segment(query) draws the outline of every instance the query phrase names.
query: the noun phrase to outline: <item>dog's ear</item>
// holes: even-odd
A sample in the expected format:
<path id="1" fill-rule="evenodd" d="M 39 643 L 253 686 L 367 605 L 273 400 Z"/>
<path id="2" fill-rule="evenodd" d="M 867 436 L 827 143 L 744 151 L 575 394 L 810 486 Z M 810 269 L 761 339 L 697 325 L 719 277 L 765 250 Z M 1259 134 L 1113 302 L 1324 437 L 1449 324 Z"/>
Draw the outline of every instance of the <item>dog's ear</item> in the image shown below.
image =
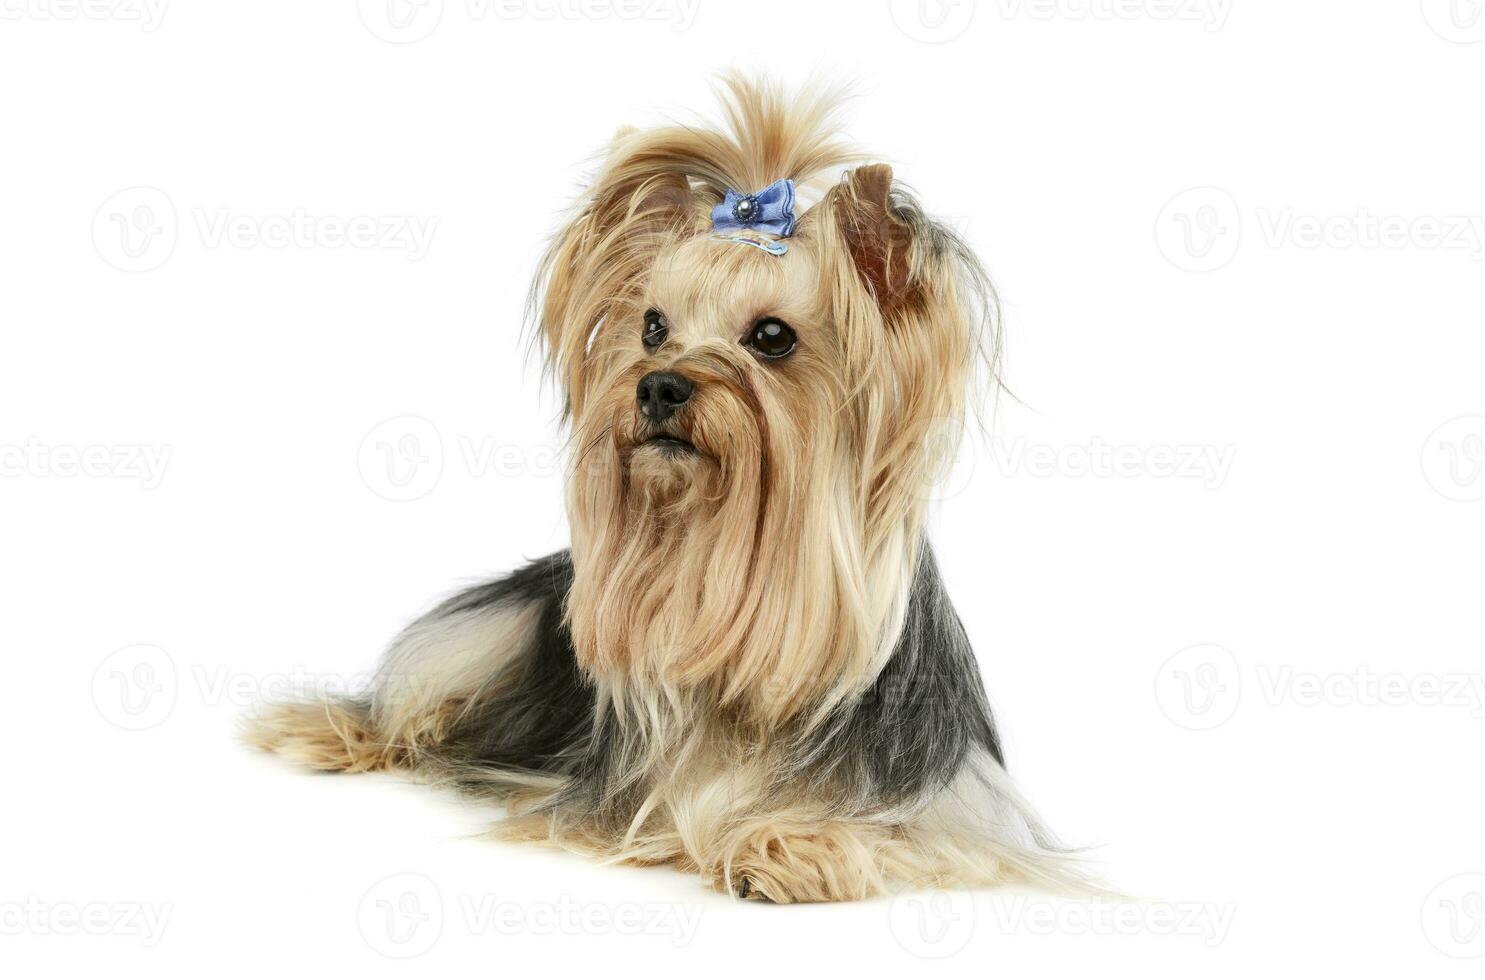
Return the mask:
<path id="1" fill-rule="evenodd" d="M 921 506 L 957 445 L 971 392 L 982 364 L 993 379 L 997 347 L 995 294 L 981 266 L 965 243 L 949 229 L 930 218 L 910 193 L 895 183 L 889 166 L 868 164 L 848 172 L 801 221 L 801 236 L 808 236 L 819 256 L 829 314 L 853 386 L 848 409 L 856 414 L 851 430 L 871 435 L 857 448 L 870 494 L 866 526 L 884 529 Z"/>
<path id="2" fill-rule="evenodd" d="M 875 297 L 885 316 L 890 318 L 913 301 L 919 288 L 912 263 L 913 228 L 894 205 L 892 169 L 884 164 L 873 164 L 853 169 L 822 201 L 859 276 Z"/>
<path id="3" fill-rule="evenodd" d="M 598 175 L 581 198 L 570 220 L 557 234 L 544 257 L 533 293 L 533 308 L 550 369 L 563 385 L 566 412 L 580 410 L 586 376 L 585 356 L 595 331 L 633 292 L 646 267 L 662 245 L 696 221 L 697 208 L 688 177 L 676 159 L 649 134 L 627 129 L 617 132 Z"/>
<path id="4" fill-rule="evenodd" d="M 617 130 L 611 142 L 602 171 L 595 180 L 590 192 L 592 207 L 600 213 L 599 226 L 608 225 L 615 228 L 626 224 L 625 232 L 631 234 L 665 230 L 681 222 L 687 217 L 692 201 L 688 178 L 680 170 L 667 168 L 664 152 L 646 145 L 645 134 L 630 125 Z"/>

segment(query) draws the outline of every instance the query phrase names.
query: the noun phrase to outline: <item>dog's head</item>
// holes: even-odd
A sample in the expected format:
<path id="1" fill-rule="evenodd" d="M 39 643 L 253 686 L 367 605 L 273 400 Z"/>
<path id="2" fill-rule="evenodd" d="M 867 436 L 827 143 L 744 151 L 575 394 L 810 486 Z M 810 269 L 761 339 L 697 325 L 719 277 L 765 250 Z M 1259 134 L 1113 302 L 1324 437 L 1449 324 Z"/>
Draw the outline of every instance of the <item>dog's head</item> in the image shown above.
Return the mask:
<path id="1" fill-rule="evenodd" d="M 662 684 L 713 684 L 724 701 L 740 700 L 777 719 L 871 679 L 895 637 L 918 549 L 925 501 L 944 464 L 945 432 L 957 432 L 977 365 L 993 358 L 993 298 L 978 265 L 953 235 L 927 217 L 883 165 L 856 165 L 861 157 L 832 136 L 833 98 L 818 95 L 789 100 L 772 87 L 730 80 L 726 130 L 674 127 L 620 133 L 572 219 L 551 245 L 536 292 L 542 339 L 564 393 L 573 435 L 569 507 L 578 577 L 568 614 L 582 661 L 596 673 L 641 673 Z M 784 178 L 815 199 L 785 239 L 762 235 L 751 243 L 713 236 L 712 213 L 729 189 L 749 193 Z"/>

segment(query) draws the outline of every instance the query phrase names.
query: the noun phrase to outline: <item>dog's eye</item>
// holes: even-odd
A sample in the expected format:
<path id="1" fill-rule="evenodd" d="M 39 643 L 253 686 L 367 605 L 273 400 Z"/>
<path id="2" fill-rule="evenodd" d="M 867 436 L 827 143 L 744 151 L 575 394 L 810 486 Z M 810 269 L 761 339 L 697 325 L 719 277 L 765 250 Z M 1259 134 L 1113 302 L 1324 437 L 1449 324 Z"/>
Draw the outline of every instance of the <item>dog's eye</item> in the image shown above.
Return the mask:
<path id="1" fill-rule="evenodd" d="M 668 335 L 668 322 L 665 316 L 655 309 L 648 309 L 644 315 L 644 325 L 642 333 L 642 343 L 647 351 L 653 352 L 664 343 Z"/>
<path id="2" fill-rule="evenodd" d="M 792 353 L 797 343 L 796 334 L 790 326 L 777 318 L 767 317 L 755 322 L 744 342 L 761 356 L 767 359 L 781 359 Z"/>

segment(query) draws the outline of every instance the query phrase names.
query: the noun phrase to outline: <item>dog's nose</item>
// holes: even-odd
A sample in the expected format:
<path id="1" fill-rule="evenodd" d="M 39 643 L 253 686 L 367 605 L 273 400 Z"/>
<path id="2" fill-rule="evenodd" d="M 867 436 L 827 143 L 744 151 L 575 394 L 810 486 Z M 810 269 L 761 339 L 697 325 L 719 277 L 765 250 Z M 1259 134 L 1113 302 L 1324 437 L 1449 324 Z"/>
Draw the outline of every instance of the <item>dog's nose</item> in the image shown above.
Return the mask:
<path id="1" fill-rule="evenodd" d="M 642 414 L 655 423 L 663 422 L 676 412 L 679 407 L 687 402 L 693 393 L 694 387 L 691 381 L 679 373 L 668 371 L 655 371 L 647 374 L 639 381 L 637 391 L 637 403 Z"/>

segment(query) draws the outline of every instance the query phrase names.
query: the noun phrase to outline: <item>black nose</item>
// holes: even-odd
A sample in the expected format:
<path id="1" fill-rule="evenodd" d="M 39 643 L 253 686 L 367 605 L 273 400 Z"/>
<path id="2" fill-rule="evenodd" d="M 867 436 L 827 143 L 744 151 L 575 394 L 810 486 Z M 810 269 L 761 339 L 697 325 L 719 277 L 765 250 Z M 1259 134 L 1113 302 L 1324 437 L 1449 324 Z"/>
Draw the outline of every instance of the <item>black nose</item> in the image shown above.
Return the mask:
<path id="1" fill-rule="evenodd" d="M 663 422 L 675 413 L 678 408 L 689 400 L 694 389 L 690 380 L 677 372 L 657 371 L 646 374 L 638 383 L 637 400 L 641 413 L 655 423 Z"/>

